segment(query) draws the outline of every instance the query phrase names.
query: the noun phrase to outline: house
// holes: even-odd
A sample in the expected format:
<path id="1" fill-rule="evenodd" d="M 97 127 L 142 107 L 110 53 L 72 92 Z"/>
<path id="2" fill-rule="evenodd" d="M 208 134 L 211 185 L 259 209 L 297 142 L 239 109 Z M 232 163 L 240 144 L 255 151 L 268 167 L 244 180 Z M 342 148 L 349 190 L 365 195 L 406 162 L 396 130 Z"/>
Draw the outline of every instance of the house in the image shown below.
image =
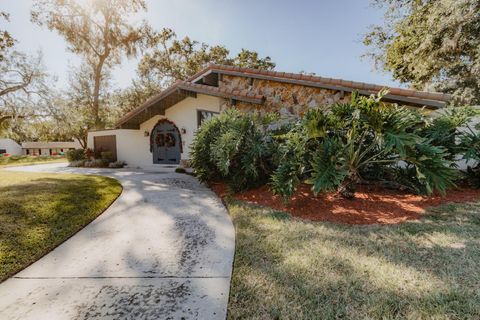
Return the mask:
<path id="1" fill-rule="evenodd" d="M 110 151 L 119 160 L 126 161 L 128 165 L 144 167 L 154 164 L 187 164 L 189 157 L 189 146 L 192 142 L 195 132 L 202 122 L 216 115 L 227 108 L 235 107 L 246 112 L 253 110 L 278 113 L 286 120 L 302 115 L 309 108 L 321 105 L 328 105 L 349 100 L 352 92 L 356 91 L 363 95 L 376 94 L 385 87 L 371 84 L 319 77 L 308 75 L 259 70 L 219 65 L 211 65 L 185 81 L 179 81 L 159 94 L 153 97 L 137 108 L 123 116 L 118 122 L 115 129 L 109 130 L 92 131 L 88 133 L 88 147 L 98 151 Z M 387 88 L 390 92 L 384 97 L 384 101 L 415 107 L 424 107 L 434 110 L 443 108 L 451 98 L 449 94 L 416 91 L 398 88 Z"/>
<path id="2" fill-rule="evenodd" d="M 41 155 L 44 156 L 61 155 L 65 154 L 69 150 L 78 149 L 82 147 L 78 141 L 63 141 L 59 142 L 23 142 L 22 147 L 23 151 L 22 152 L 23 155 L 30 155 L 37 156 Z"/>
<path id="3" fill-rule="evenodd" d="M 0 139 L 0 155 L 8 154 L 11 155 L 21 155 L 22 153 L 22 148 L 18 143 L 11 139 Z"/>

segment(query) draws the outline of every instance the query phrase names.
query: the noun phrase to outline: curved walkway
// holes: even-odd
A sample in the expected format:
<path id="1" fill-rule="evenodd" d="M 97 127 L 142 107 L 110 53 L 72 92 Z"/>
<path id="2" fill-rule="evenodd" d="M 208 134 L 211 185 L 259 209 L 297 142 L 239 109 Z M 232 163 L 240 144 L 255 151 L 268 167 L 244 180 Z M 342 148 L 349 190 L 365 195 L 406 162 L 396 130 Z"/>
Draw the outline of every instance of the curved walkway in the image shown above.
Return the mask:
<path id="1" fill-rule="evenodd" d="M 235 243 L 234 229 L 228 213 L 215 194 L 191 176 L 174 173 L 172 168 L 167 168 L 144 171 L 128 169 L 91 169 L 69 168 L 64 164 L 49 164 L 7 169 L 18 171 L 97 174 L 113 177 L 121 182 L 124 189 L 120 197 L 101 215 L 86 227 L 44 257 L 6 281 L 0 284 L 0 319 L 213 319 L 224 319 L 226 314 Z"/>

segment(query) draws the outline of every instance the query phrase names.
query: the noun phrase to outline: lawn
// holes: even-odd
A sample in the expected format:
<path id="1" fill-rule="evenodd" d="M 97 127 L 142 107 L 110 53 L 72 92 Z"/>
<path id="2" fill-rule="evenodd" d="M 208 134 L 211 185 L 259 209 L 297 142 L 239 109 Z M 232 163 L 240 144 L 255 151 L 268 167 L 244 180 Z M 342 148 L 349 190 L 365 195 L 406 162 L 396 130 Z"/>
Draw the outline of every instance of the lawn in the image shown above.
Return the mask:
<path id="1" fill-rule="evenodd" d="M 229 199 L 227 204 L 236 228 L 236 251 L 228 313 L 230 319 L 244 318 L 265 319 L 480 319 L 480 203 L 444 205 L 430 209 L 424 217 L 397 225 L 350 226 L 323 222 L 307 222 L 292 218 L 287 214 Z"/>
<path id="2" fill-rule="evenodd" d="M 85 226 L 105 210 L 117 197 L 122 191 L 121 185 L 116 180 L 106 177 L 78 175 L 12 172 L 0 170 L 0 281 L 4 280 L 40 258 Z"/>
<path id="3" fill-rule="evenodd" d="M 0 167 L 13 166 L 31 165 L 35 164 L 56 163 L 67 162 L 66 157 L 60 156 L 30 156 L 25 155 L 21 156 L 12 156 L 6 157 L 4 156 L 0 157 Z"/>

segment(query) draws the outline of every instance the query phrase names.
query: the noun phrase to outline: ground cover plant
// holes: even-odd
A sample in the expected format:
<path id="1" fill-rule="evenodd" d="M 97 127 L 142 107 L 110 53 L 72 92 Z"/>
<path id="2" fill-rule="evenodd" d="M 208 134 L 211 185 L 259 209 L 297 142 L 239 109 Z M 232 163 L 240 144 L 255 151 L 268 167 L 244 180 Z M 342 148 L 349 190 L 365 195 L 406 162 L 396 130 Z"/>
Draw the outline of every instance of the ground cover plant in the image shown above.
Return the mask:
<path id="1" fill-rule="evenodd" d="M 121 186 L 118 181 L 110 178 L 90 175 L 88 176 L 65 174 L 29 173 L 0 170 L 0 282 L 37 260 L 82 228 L 104 211 L 117 197 L 121 191 Z"/>
<path id="2" fill-rule="evenodd" d="M 227 199 L 226 203 L 236 228 L 236 250 L 228 312 L 228 319 L 248 318 L 254 319 L 480 319 L 480 280 L 478 269 L 480 262 L 480 203 L 450 204 L 432 208 L 419 220 L 386 226 L 377 225 L 359 226 L 307 222 L 291 218 L 288 214 Z"/>
<path id="3" fill-rule="evenodd" d="M 52 163 L 65 162 L 68 160 L 62 156 L 35 156 L 24 155 L 20 156 L 0 156 L 0 167 L 5 166 L 15 166 L 30 165 L 37 164 Z"/>
<path id="4" fill-rule="evenodd" d="M 92 149 L 76 149 L 74 150 L 69 150 L 67 153 L 67 158 L 69 162 L 69 167 L 78 167 L 101 168 L 122 168 L 127 164 L 123 161 L 113 161 L 113 156 L 112 152 L 107 152 L 107 151 L 95 153 Z"/>

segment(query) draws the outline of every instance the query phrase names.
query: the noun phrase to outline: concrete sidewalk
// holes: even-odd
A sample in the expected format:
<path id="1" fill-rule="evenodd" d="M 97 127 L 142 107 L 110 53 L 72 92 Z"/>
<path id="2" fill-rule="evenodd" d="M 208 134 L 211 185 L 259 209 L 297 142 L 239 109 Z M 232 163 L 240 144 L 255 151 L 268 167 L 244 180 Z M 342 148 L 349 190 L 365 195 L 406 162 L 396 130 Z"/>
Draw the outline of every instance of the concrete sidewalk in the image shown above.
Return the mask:
<path id="1" fill-rule="evenodd" d="M 57 248 L 15 276 L 0 284 L 0 319 L 224 319 L 226 314 L 235 243 L 235 232 L 230 218 L 225 208 L 214 194 L 191 176 L 173 173 L 171 168 L 144 171 L 129 169 L 120 170 L 69 168 L 62 163 L 24 167 L 14 167 L 7 170 L 67 173 L 99 174 L 116 178 L 122 183 L 124 191 L 112 206 L 90 224 Z"/>

